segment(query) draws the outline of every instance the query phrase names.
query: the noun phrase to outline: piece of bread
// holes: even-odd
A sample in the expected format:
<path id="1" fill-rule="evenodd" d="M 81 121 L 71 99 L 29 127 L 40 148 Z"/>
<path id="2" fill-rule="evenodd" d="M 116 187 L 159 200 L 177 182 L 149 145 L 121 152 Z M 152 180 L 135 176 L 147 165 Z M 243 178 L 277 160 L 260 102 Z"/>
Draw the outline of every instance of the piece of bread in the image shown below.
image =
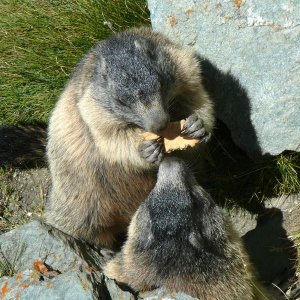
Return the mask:
<path id="1" fill-rule="evenodd" d="M 163 137 L 164 151 L 167 153 L 169 153 L 176 150 L 183 150 L 187 148 L 188 147 L 193 147 L 200 143 L 200 139 L 195 139 L 187 137 L 188 136 L 181 135 L 181 132 L 185 123 L 185 119 L 180 121 L 174 122 L 170 122 L 167 128 L 159 132 L 159 135 L 151 132 L 145 132 L 143 135 L 144 139 L 147 140 L 160 139 L 158 138 Z"/>

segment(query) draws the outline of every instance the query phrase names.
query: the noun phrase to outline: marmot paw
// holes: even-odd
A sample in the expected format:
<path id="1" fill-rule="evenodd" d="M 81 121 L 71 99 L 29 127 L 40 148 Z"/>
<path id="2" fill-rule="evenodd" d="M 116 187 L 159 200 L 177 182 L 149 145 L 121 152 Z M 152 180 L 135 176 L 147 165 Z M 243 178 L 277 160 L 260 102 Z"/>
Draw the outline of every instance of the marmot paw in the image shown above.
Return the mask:
<path id="1" fill-rule="evenodd" d="M 185 123 L 181 132 L 182 134 L 191 138 L 199 138 L 201 139 L 201 143 L 207 142 L 210 138 L 211 137 L 211 133 L 207 132 L 204 126 L 203 121 L 199 118 L 197 114 L 192 114 L 187 118 Z"/>
<path id="2" fill-rule="evenodd" d="M 139 149 L 140 154 L 146 161 L 150 163 L 157 164 L 157 165 L 162 161 L 163 157 L 163 140 L 162 138 L 158 138 L 160 139 L 143 141 L 140 146 Z"/>

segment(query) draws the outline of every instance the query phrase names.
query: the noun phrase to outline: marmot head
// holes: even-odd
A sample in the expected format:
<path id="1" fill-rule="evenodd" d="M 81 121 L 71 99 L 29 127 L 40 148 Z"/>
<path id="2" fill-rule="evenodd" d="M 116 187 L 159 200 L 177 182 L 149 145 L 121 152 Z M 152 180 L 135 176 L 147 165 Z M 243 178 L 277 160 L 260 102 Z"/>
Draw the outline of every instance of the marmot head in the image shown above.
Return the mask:
<path id="1" fill-rule="evenodd" d="M 216 205 L 209 195 L 202 187 L 198 185 L 193 175 L 184 161 L 174 157 L 166 157 L 159 167 L 157 182 L 154 188 L 146 199 L 142 208 L 148 212 L 151 233 L 145 235 L 141 234 L 138 242 L 140 248 L 153 249 L 158 249 L 156 256 L 160 261 L 167 261 L 177 256 L 181 251 L 185 251 L 187 260 L 197 255 L 200 260 L 205 259 L 206 255 L 223 255 L 227 241 L 226 224 L 222 210 Z M 145 218 L 142 218 L 139 224 L 139 233 L 144 228 Z M 147 227 L 144 231 L 150 231 Z"/>
<path id="2" fill-rule="evenodd" d="M 99 91 L 106 94 L 104 97 L 99 96 L 102 105 L 116 116 L 129 123 L 135 124 L 147 131 L 156 132 L 161 130 L 166 127 L 170 119 L 168 110 L 172 100 L 174 99 L 174 90 L 176 67 L 170 56 L 164 47 L 155 43 L 148 38 L 129 32 L 124 33 L 110 37 L 99 45 L 96 49 L 97 63 L 94 81 L 95 84 L 99 85 Z"/>
<path id="3" fill-rule="evenodd" d="M 152 222 L 152 230 L 154 235 L 158 240 L 163 239 L 181 234 L 190 230 L 190 225 L 188 221 L 192 218 L 191 214 L 192 212 L 193 200 L 188 186 L 187 179 L 190 176 L 186 165 L 183 160 L 175 157 L 166 157 L 162 162 L 159 167 L 157 182 L 155 188 L 150 193 L 146 201 L 145 202 L 149 211 L 149 215 Z"/>

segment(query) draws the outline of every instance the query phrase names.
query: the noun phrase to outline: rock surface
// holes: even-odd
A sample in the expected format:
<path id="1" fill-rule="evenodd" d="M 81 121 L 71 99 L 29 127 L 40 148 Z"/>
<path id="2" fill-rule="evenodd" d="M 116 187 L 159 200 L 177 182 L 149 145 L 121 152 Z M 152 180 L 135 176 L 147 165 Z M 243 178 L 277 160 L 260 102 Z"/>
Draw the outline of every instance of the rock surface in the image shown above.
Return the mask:
<path id="1" fill-rule="evenodd" d="M 218 118 L 222 120 L 229 128 L 235 142 L 253 158 L 266 154 L 276 155 L 285 150 L 300 151 L 300 51 L 300 2 L 296 0 L 228 0 L 224 1 L 214 0 L 198 0 L 166 1 L 148 0 L 152 24 L 154 29 L 163 33 L 182 44 L 194 47 L 204 59 L 203 68 L 205 83 L 209 91 L 215 99 Z"/>
<path id="2" fill-rule="evenodd" d="M 0 280 L 0 300 L 13 299 L 80 299 L 111 299 L 116 300 L 123 299 L 127 300 L 140 299 L 158 300 L 159 299 L 190 300 L 195 299 L 187 295 L 180 293 L 170 295 L 164 289 L 160 289 L 144 293 L 134 294 L 127 288 L 120 288 L 114 281 L 107 278 L 101 273 L 101 267 L 111 255 L 109 252 L 100 251 L 49 226 L 39 222 L 35 221 L 0 236 L 0 274 L 4 275 Z M 230 216 L 232 221 L 245 243 L 247 249 L 261 279 L 267 283 L 273 282 L 285 292 L 295 280 L 295 259 L 297 255 L 293 239 L 299 232 L 300 228 L 299 214 L 300 210 L 300 194 L 287 197 L 275 198 L 268 201 L 264 212 L 257 216 L 252 216 L 248 213 L 235 213 Z M 282 298 L 277 294 L 275 289 L 276 300 Z M 293 297 L 289 299 L 297 299 Z"/>
<path id="3" fill-rule="evenodd" d="M 242 238 L 248 253 L 262 281 L 275 284 L 285 291 L 287 290 L 289 285 L 294 281 L 295 276 L 300 275 L 296 273 L 298 252 L 297 254 L 297 244 L 300 242 L 295 238 L 299 235 L 300 229 L 300 195 L 295 194 L 290 196 L 284 196 L 277 198 L 272 198 L 265 202 L 265 208 L 260 215 L 252 216 L 246 212 L 233 214 L 231 217 L 232 222 Z"/>
<path id="4" fill-rule="evenodd" d="M 101 273 L 101 267 L 109 256 L 107 252 L 105 255 L 81 241 L 73 238 L 47 225 L 35 221 L 17 229 L 4 234 L 0 235 L 0 273 L 4 271 L 3 266 L 6 266 L 7 275 L 0 278 L 0 300 L 13 299 L 19 299 L 30 300 L 34 299 L 45 300 L 51 299 L 80 300 L 96 299 L 107 300 L 133 300 L 138 297 L 129 291 L 119 288 L 114 281 L 107 278 Z M 139 295 L 140 299 L 150 299 L 155 300 L 162 299 L 192 300 L 193 298 L 181 293 L 170 295 L 162 289 L 157 290 Z"/>
<path id="5" fill-rule="evenodd" d="M 96 290 L 96 283 L 104 280 L 98 269 L 92 268 L 98 265 L 103 261 L 103 257 L 80 241 L 77 241 L 64 235 L 59 236 L 57 232 L 49 227 L 43 225 L 35 221 L 17 229 L 9 232 L 0 236 L 1 254 L 1 261 L 8 261 L 16 273 L 11 277 L 5 277 L 0 280 L 1 291 L 3 299 L 43 299 L 93 299 L 93 295 L 97 294 L 101 295 L 100 285 Z"/>

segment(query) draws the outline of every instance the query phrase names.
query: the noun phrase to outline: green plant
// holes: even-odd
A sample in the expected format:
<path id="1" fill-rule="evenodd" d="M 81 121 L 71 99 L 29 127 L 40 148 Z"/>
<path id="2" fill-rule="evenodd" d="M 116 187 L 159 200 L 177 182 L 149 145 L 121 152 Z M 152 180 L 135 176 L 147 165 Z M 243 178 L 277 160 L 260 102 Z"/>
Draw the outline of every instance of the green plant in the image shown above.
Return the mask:
<path id="1" fill-rule="evenodd" d="M 15 124 L 20 122 L 47 121 L 50 112 L 70 73 L 83 54 L 94 45 L 96 41 L 102 39 L 115 32 L 134 26 L 149 25 L 149 13 L 146 6 L 146 0 L 68 0 L 64 1 L 52 0 L 47 1 L 27 0 L 2 0 L 0 4 L 0 50 L 1 54 L 0 61 L 0 125 L 7 124 Z"/>
<path id="2" fill-rule="evenodd" d="M 276 166 L 276 172 L 277 170 L 276 179 L 275 192 L 278 194 L 285 194 L 300 193 L 300 153 L 294 153 L 292 154 L 282 155 L 278 156 L 275 160 Z"/>

